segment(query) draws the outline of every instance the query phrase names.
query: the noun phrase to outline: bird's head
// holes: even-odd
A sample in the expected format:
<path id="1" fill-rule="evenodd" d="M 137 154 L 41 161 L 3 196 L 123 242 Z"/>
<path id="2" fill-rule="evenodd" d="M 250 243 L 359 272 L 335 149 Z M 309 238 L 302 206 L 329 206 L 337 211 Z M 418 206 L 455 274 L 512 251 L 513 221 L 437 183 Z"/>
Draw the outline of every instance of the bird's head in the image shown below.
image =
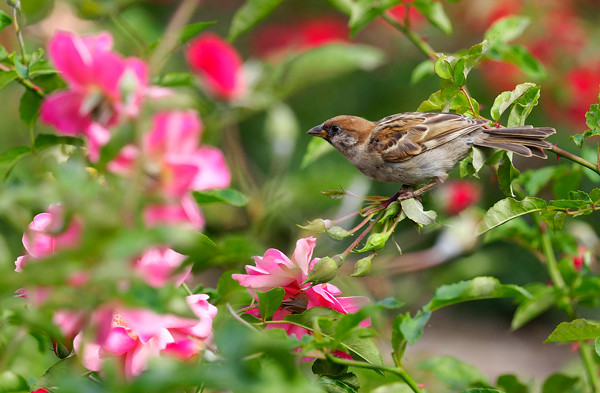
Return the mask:
<path id="1" fill-rule="evenodd" d="M 342 115 L 330 119 L 319 125 L 310 129 L 307 133 L 313 136 L 320 137 L 326 140 L 337 149 L 343 152 L 363 142 L 368 139 L 375 125 L 375 123 L 356 116 Z"/>

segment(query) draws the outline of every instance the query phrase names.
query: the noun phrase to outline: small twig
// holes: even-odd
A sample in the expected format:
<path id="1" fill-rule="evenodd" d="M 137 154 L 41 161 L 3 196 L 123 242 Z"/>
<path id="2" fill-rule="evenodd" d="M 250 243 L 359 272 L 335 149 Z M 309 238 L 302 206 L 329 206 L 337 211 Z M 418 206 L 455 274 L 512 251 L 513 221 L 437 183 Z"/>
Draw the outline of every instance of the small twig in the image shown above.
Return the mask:
<path id="1" fill-rule="evenodd" d="M 347 255 L 349 255 L 352 250 L 366 235 L 367 233 L 371 231 L 374 226 L 377 222 L 377 220 L 373 219 L 371 223 L 369 225 L 355 240 L 342 254 L 341 254 L 344 259 Z"/>
<path id="2" fill-rule="evenodd" d="M 239 316 L 229 303 L 227 303 L 226 306 L 228 310 L 235 320 L 236 320 L 246 326 L 255 331 L 259 331 L 257 328 Z"/>
<path id="3" fill-rule="evenodd" d="M 592 170 L 600 175 L 600 171 L 598 166 L 576 155 L 566 151 L 554 145 L 550 150 L 558 156 L 563 157 L 572 161 L 587 168 Z"/>
<path id="4" fill-rule="evenodd" d="M 410 376 L 407 372 L 400 368 L 393 367 L 365 362 L 345 359 L 336 357 L 330 354 L 326 354 L 327 358 L 330 362 L 346 366 L 357 367 L 393 373 L 398 376 L 416 393 L 421 393 L 420 389 L 416 383 Z"/>
<path id="5" fill-rule="evenodd" d="M 419 36 L 412 31 L 408 28 L 399 23 L 390 16 L 386 14 L 383 14 L 382 17 L 385 21 L 405 35 L 423 54 L 429 58 L 433 59 L 436 52 L 432 47 Z"/>
<path id="6" fill-rule="evenodd" d="M 164 37 L 158 44 L 154 52 L 149 60 L 150 67 L 155 75 L 159 74 L 160 70 L 168 57 L 168 54 L 178 45 L 179 39 L 178 32 L 186 25 L 193 15 L 201 0 L 183 0 L 175 12 L 165 30 L 163 35 Z"/>

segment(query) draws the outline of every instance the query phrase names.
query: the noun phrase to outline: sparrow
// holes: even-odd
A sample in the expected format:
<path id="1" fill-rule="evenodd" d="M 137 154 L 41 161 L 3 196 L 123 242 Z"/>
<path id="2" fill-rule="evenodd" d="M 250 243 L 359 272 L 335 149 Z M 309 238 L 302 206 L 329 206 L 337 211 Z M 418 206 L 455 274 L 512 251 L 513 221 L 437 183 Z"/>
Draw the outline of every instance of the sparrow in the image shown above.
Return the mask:
<path id="1" fill-rule="evenodd" d="M 448 177 L 448 172 L 461 160 L 466 157 L 474 146 L 502 149 L 527 157 L 548 158 L 543 150 L 553 147 L 545 138 L 557 132 L 553 128 L 528 126 L 505 128 L 496 128 L 491 126 L 492 122 L 486 119 L 476 119 L 453 113 L 430 113 L 410 112 L 388 116 L 376 122 L 369 121 L 360 117 L 347 115 L 336 116 L 309 130 L 307 134 L 325 139 L 365 175 L 377 181 L 399 183 L 412 189 L 399 191 L 390 200 L 401 200 L 416 197 L 444 182 Z M 415 189 L 419 184 L 424 187 Z"/>

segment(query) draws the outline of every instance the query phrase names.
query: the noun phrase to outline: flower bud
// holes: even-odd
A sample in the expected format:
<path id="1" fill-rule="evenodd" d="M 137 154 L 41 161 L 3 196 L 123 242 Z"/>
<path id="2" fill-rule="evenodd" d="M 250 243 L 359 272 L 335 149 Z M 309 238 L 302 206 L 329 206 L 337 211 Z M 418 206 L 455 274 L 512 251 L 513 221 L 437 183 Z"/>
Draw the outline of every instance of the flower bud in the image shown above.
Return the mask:
<path id="1" fill-rule="evenodd" d="M 315 284 L 321 283 L 325 283 L 331 280 L 336 277 L 338 268 L 337 264 L 332 258 L 328 257 L 324 257 L 317 261 L 311 269 L 305 282 L 311 282 Z"/>
<path id="2" fill-rule="evenodd" d="M 331 227 L 331 221 L 329 220 L 324 220 L 319 218 L 308 222 L 305 226 L 298 225 L 298 227 L 307 231 L 318 233 L 321 233 L 325 231 L 329 228 Z"/>
<path id="3" fill-rule="evenodd" d="M 362 277 L 369 274 L 371 269 L 371 262 L 374 254 L 372 254 L 368 256 L 359 260 L 355 263 L 354 269 L 354 273 L 353 273 L 349 276 L 353 277 Z"/>
<path id="4" fill-rule="evenodd" d="M 351 235 L 351 233 L 341 227 L 337 226 L 331 226 L 330 228 L 326 229 L 326 232 L 329 237 L 335 240 L 341 240 Z"/>
<path id="5" fill-rule="evenodd" d="M 381 233 L 372 233 L 367 240 L 363 248 L 359 250 L 353 250 L 353 252 L 361 253 L 369 251 L 375 251 L 380 249 L 384 247 L 386 242 L 390 236 L 392 232 L 383 232 Z"/>

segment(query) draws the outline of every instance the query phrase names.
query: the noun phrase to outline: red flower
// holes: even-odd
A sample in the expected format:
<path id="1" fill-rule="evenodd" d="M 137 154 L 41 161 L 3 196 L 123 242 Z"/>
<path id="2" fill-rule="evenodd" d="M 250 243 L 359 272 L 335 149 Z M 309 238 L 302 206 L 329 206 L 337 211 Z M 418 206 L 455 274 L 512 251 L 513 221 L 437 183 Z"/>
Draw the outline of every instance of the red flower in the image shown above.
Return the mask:
<path id="1" fill-rule="evenodd" d="M 598 98 L 600 82 L 600 65 L 596 62 L 595 64 L 573 69 L 566 74 L 565 80 L 570 98 L 567 104 L 567 113 L 570 120 L 579 127 L 586 128 L 585 123 L 585 114 L 589 109 L 590 105 L 598 102 Z"/>
<path id="2" fill-rule="evenodd" d="M 443 204 L 446 214 L 451 215 L 456 215 L 468 207 L 474 204 L 479 200 L 481 192 L 479 187 L 476 183 L 462 180 L 458 181 L 455 181 L 448 183 L 443 194 Z"/>
<path id="3" fill-rule="evenodd" d="M 336 18 L 325 16 L 315 19 L 302 21 L 295 24 L 272 24 L 257 30 L 253 38 L 251 46 L 254 53 L 259 56 L 264 57 L 274 57 L 287 54 L 293 51 L 300 51 L 334 42 L 346 42 L 349 34 L 345 22 Z"/>
<path id="4" fill-rule="evenodd" d="M 244 87 L 244 83 L 241 71 L 242 59 L 236 50 L 228 43 L 220 37 L 212 33 L 205 33 L 194 39 L 186 51 L 186 57 L 189 65 L 201 77 L 210 93 L 220 98 L 227 99 L 234 99 L 238 97 L 243 93 Z"/>
<path id="5" fill-rule="evenodd" d="M 408 8 L 408 16 L 410 24 L 412 29 L 418 29 L 423 26 L 426 19 L 416 8 L 412 6 Z M 405 4 L 401 4 L 394 7 L 388 11 L 389 15 L 400 24 L 404 24 L 404 21 L 406 17 L 406 9 L 407 9 Z"/>

